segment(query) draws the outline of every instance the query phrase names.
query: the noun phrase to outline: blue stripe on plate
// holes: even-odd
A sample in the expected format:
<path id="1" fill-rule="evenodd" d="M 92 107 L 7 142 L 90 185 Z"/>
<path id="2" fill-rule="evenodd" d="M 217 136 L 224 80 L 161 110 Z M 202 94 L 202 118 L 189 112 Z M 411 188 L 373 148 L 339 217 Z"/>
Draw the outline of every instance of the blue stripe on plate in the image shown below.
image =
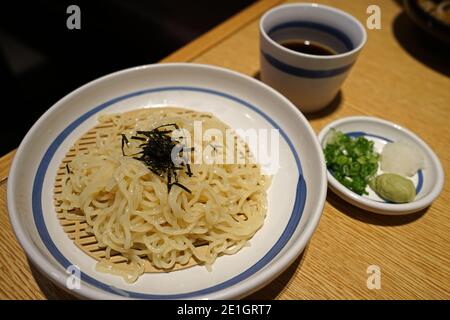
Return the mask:
<path id="1" fill-rule="evenodd" d="M 349 37 L 344 33 L 338 29 L 327 25 L 315 22 L 307 21 L 289 21 L 291 22 L 286 22 L 275 26 L 266 33 L 270 36 L 275 32 L 279 31 L 283 29 L 292 28 L 306 28 L 315 29 L 329 34 L 333 36 L 343 43 L 347 49 L 349 51 L 353 50 L 355 46 Z"/>
<path id="2" fill-rule="evenodd" d="M 379 135 L 374 134 L 370 134 L 362 131 L 353 131 L 355 132 L 350 132 L 345 134 L 349 136 L 355 138 L 363 136 L 366 136 L 380 139 L 381 140 L 391 143 L 393 142 L 392 140 Z M 416 188 L 416 194 L 419 194 L 423 186 L 423 181 L 424 179 L 422 170 L 418 170 L 417 175 L 418 173 L 418 182 Z M 388 201 L 384 202 L 390 203 L 392 203 Z"/>
<path id="3" fill-rule="evenodd" d="M 277 59 L 271 55 L 261 51 L 261 53 L 268 63 L 279 70 L 291 75 L 299 77 L 316 79 L 325 78 L 336 76 L 344 73 L 348 71 L 352 67 L 354 63 L 338 68 L 326 70 L 312 70 L 298 67 L 287 64 Z"/>
<path id="4" fill-rule="evenodd" d="M 180 86 L 176 87 L 162 87 L 143 90 L 131 93 L 115 98 L 95 107 L 78 118 L 62 131 L 51 144 L 45 153 L 39 165 L 33 184 L 32 206 L 34 221 L 42 241 L 55 259 L 66 269 L 72 264 L 58 249 L 51 238 L 44 220 L 42 205 L 42 197 L 43 185 L 49 164 L 58 148 L 71 132 L 90 117 L 112 105 L 121 101 L 135 97 L 140 95 L 166 91 L 188 91 L 204 93 L 222 97 L 240 104 L 256 112 L 278 130 L 288 145 L 295 159 L 299 173 L 299 178 L 297 184 L 295 201 L 293 210 L 287 225 L 280 237 L 271 249 L 256 263 L 242 273 L 222 283 L 200 290 L 188 293 L 159 295 L 155 294 L 147 294 L 119 289 L 99 281 L 82 272 L 81 279 L 86 283 L 113 294 L 142 299 L 182 299 L 191 298 L 225 289 L 238 283 L 248 278 L 263 268 L 275 258 L 277 254 L 281 251 L 290 239 L 298 225 L 302 215 L 306 201 L 307 189 L 305 181 L 303 177 L 300 159 L 292 143 L 287 135 L 275 121 L 255 106 L 241 99 L 226 93 L 205 88 Z"/>

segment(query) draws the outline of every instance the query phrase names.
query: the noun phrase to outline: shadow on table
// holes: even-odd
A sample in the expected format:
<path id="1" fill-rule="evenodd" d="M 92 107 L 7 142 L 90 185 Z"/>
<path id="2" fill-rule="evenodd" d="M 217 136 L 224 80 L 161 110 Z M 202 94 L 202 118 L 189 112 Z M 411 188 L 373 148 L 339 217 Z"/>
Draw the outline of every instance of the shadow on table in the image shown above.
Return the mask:
<path id="1" fill-rule="evenodd" d="M 28 263 L 30 267 L 31 272 L 35 280 L 45 297 L 50 300 L 74 300 L 78 299 L 78 297 L 63 289 L 58 286 L 53 282 L 44 274 L 28 259 Z"/>
<path id="2" fill-rule="evenodd" d="M 282 291 L 290 281 L 293 276 L 298 269 L 302 266 L 308 247 L 307 246 L 300 255 L 283 273 L 264 287 L 256 292 L 245 298 L 247 300 L 272 300 L 276 298 Z"/>
<path id="3" fill-rule="evenodd" d="M 403 215 L 385 215 L 373 213 L 359 208 L 350 204 L 342 199 L 333 192 L 329 191 L 327 195 L 327 199 L 328 203 L 336 209 L 350 217 L 356 220 L 366 223 L 381 226 L 398 226 L 407 224 L 415 221 L 421 218 L 427 211 L 428 207 L 417 212 L 409 214 Z"/>
<path id="4" fill-rule="evenodd" d="M 310 113 L 306 113 L 304 114 L 305 116 L 309 121 L 326 117 L 330 115 L 335 112 L 341 107 L 343 98 L 342 90 L 339 90 L 338 94 L 336 96 L 332 101 L 330 104 L 329 104 L 324 108 L 322 110 Z"/>
<path id="5" fill-rule="evenodd" d="M 392 28 L 395 38 L 403 48 L 406 51 L 414 58 L 435 71 L 447 76 L 450 77 L 450 46 L 438 41 L 414 24 L 412 20 L 408 17 L 406 13 L 402 11 L 394 20 Z"/>

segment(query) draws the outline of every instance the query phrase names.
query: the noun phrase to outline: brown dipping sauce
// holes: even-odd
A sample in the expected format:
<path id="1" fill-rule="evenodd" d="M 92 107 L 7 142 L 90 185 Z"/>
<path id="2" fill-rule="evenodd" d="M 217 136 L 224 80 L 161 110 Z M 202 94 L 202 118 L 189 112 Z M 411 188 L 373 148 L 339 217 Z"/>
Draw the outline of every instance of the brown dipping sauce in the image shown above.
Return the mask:
<path id="1" fill-rule="evenodd" d="M 335 55 L 338 53 L 328 47 L 322 45 L 318 43 L 305 40 L 288 40 L 280 42 L 280 46 L 281 45 L 288 49 L 301 53 L 313 55 L 327 56 L 328 55 Z"/>

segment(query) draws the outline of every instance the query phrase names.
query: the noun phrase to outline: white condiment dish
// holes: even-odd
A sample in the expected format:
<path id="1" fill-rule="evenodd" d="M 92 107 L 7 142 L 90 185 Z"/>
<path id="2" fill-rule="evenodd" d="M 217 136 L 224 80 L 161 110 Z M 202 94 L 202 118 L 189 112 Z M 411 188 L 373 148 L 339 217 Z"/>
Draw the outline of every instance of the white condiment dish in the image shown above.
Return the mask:
<path id="1" fill-rule="evenodd" d="M 431 148 L 421 139 L 411 131 L 394 123 L 384 120 L 372 117 L 360 116 L 354 116 L 341 119 L 331 122 L 322 129 L 319 135 L 319 140 L 323 149 L 326 145 L 328 136 L 332 128 L 354 137 L 358 136 L 362 136 L 374 142 L 375 151 L 380 153 L 387 142 L 403 141 L 418 148 L 422 154 L 424 161 L 424 168 L 420 170 L 411 178 L 416 188 L 416 197 L 414 201 L 409 203 L 391 203 L 382 199 L 367 185 L 368 195 L 359 195 L 342 185 L 338 180 L 334 178 L 331 172 L 327 169 L 327 175 L 330 188 L 343 199 L 356 206 L 369 211 L 381 214 L 390 215 L 397 215 L 406 214 L 419 211 L 429 206 L 439 196 L 444 184 L 444 172 L 441 164 L 438 158 Z"/>

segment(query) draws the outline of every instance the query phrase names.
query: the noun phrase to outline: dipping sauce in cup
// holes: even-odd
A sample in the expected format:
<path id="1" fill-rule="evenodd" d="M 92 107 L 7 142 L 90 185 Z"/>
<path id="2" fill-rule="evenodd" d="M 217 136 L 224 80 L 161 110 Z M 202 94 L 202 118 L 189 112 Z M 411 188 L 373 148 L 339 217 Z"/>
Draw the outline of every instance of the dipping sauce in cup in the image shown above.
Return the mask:
<path id="1" fill-rule="evenodd" d="M 301 53 L 315 55 L 334 55 L 338 53 L 332 49 L 319 43 L 313 41 L 307 40 L 300 40 L 294 39 L 296 40 L 291 40 L 281 41 L 280 44 L 288 49 Z"/>

